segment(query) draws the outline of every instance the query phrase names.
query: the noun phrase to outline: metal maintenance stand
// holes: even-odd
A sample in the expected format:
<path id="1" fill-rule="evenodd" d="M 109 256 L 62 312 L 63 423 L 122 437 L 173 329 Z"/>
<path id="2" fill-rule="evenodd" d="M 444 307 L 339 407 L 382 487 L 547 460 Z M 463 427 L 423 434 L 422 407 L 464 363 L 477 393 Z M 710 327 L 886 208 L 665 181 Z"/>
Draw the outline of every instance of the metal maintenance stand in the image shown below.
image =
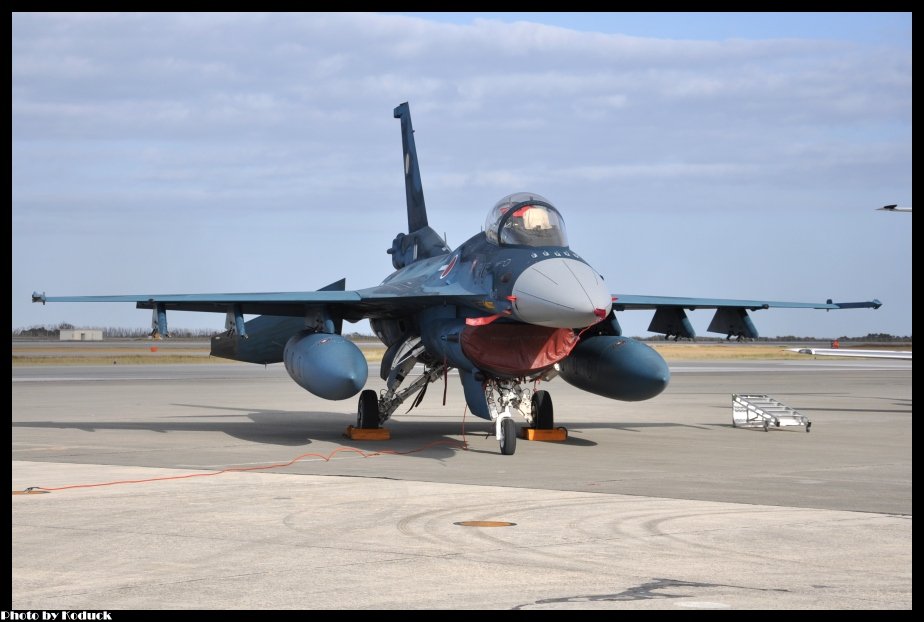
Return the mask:
<path id="1" fill-rule="evenodd" d="M 805 432 L 810 432 L 812 424 L 808 417 L 767 395 L 753 394 L 732 394 L 732 427 L 760 427 L 767 431 L 771 427 L 805 426 Z"/>

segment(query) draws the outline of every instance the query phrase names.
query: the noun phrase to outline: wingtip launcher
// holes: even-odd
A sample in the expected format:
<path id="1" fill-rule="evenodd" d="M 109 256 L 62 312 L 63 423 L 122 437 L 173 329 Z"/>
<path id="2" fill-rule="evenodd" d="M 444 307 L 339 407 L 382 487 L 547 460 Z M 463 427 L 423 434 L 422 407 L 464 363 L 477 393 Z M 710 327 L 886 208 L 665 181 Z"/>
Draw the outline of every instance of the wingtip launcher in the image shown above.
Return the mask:
<path id="1" fill-rule="evenodd" d="M 854 302 L 832 302 L 832 299 L 828 299 L 826 304 L 833 304 L 838 309 L 855 309 L 864 308 L 879 309 L 882 305 L 881 301 L 877 299 L 874 299 L 870 301 Z"/>

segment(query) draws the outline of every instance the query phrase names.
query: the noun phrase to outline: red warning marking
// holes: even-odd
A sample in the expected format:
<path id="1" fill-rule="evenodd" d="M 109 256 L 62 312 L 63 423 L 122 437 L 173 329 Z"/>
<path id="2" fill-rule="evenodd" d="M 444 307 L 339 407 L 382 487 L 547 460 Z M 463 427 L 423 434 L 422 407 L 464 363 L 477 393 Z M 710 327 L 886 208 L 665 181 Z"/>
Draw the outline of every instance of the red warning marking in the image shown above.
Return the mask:
<path id="1" fill-rule="evenodd" d="M 502 317 L 511 315 L 511 310 L 506 310 L 508 311 L 487 316 L 476 317 L 470 318 L 466 318 L 465 323 L 469 326 L 482 326 L 490 324 Z"/>
<path id="2" fill-rule="evenodd" d="M 440 279 L 444 279 L 452 271 L 456 264 L 458 259 L 458 254 L 452 257 L 450 262 L 443 270 L 440 276 Z"/>

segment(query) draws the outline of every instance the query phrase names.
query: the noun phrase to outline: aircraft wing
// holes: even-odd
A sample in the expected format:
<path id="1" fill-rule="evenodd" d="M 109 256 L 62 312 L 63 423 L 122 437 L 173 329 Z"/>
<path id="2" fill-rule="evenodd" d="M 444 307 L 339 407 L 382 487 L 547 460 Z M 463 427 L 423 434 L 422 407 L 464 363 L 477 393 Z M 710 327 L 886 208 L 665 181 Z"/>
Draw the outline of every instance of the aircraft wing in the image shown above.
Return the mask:
<path id="1" fill-rule="evenodd" d="M 715 309 L 716 313 L 707 331 L 732 336 L 754 338 L 759 336 L 747 312 L 772 308 L 814 309 L 829 310 L 865 308 L 878 309 L 882 303 L 878 300 L 855 302 L 834 302 L 830 299 L 825 302 L 798 302 L 702 298 L 632 295 L 615 294 L 613 298 L 613 311 L 640 310 L 655 310 L 655 314 L 649 327 L 649 331 L 677 337 L 694 338 L 696 335 L 684 310 Z"/>
<path id="2" fill-rule="evenodd" d="M 823 303 L 725 299 L 629 295 L 613 295 L 613 306 L 618 310 L 629 310 L 658 309 L 671 307 L 691 310 L 702 309 L 741 308 L 751 310 L 756 310 L 772 308 L 794 308 L 831 310 L 853 308 L 879 308 L 882 304 L 878 300 L 859 302 L 844 302 L 836 303 L 829 300 Z"/>
<path id="3" fill-rule="evenodd" d="M 897 212 L 903 212 L 912 213 L 912 207 L 899 207 L 896 203 L 891 205 L 886 205 L 880 208 L 876 208 L 880 211 Z"/>
<path id="4" fill-rule="evenodd" d="M 878 358 L 893 359 L 912 360 L 912 351 L 878 350 L 851 349 L 831 348 L 789 348 L 786 350 L 802 354 L 821 356 L 850 357 L 859 358 Z"/>
<path id="5" fill-rule="evenodd" d="M 403 293 L 399 287 L 384 285 L 363 290 L 343 290 L 343 280 L 317 291 L 297 292 L 143 295 L 61 296 L 47 296 L 43 293 L 33 293 L 31 301 L 43 303 L 80 302 L 134 302 L 139 309 L 226 313 L 230 311 L 241 314 L 303 317 L 308 308 L 325 307 L 338 317 L 352 321 L 367 318 L 383 318 L 399 316 L 431 305 L 454 304 L 484 308 L 479 304 L 484 298 L 484 294 L 473 293 L 460 287 L 443 287 L 438 291 L 429 292 L 415 287 L 412 292 Z"/>

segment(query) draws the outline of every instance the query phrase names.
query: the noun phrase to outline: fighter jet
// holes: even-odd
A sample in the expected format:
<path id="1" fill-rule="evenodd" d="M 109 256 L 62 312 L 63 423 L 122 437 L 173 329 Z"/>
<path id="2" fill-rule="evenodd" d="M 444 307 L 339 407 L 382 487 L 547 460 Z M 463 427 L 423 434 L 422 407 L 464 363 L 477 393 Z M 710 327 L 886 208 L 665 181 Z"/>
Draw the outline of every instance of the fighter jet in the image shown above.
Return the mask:
<path id="1" fill-rule="evenodd" d="M 408 398 L 418 405 L 427 386 L 457 368 L 469 410 L 475 415 L 493 422 L 502 455 L 514 454 L 518 430 L 514 417 L 521 416 L 532 429 L 546 430 L 554 428 L 553 404 L 548 392 L 535 387 L 557 376 L 576 387 L 607 398 L 628 401 L 649 400 L 664 391 L 671 374 L 664 359 L 650 346 L 622 335 L 616 312 L 646 308 L 655 312 L 648 330 L 677 338 L 696 336 L 684 310 L 717 309 L 708 330 L 741 339 L 759 336 L 747 312 L 772 307 L 834 309 L 879 307 L 881 302 L 822 303 L 666 297 L 612 294 L 601 275 L 569 244 L 563 216 L 550 200 L 532 192 L 517 192 L 501 198 L 489 211 L 482 231 L 452 250 L 428 222 L 409 106 L 404 102 L 393 111 L 401 123 L 408 229 L 396 235 L 388 252 L 395 270 L 378 286 L 346 291 L 344 279 L 312 292 L 51 297 L 34 292 L 33 302 L 134 302 L 137 308 L 153 310 L 154 334 L 168 336 L 167 310 L 226 313 L 226 331 L 211 338 L 212 355 L 257 364 L 283 363 L 292 380 L 313 394 L 329 400 L 344 400 L 359 394 L 356 427 L 366 429 L 380 428 Z M 387 348 L 379 371 L 387 387 L 380 394 L 366 388 L 368 365 L 358 346 L 341 336 L 343 320 L 354 322 L 365 318 Z M 423 374 L 410 373 L 420 364 Z M 245 314 L 259 316 L 245 321 Z"/>
<path id="2" fill-rule="evenodd" d="M 900 207 L 896 204 L 891 205 L 886 205 L 880 208 L 877 208 L 878 211 L 897 212 L 912 213 L 912 207 Z"/>

